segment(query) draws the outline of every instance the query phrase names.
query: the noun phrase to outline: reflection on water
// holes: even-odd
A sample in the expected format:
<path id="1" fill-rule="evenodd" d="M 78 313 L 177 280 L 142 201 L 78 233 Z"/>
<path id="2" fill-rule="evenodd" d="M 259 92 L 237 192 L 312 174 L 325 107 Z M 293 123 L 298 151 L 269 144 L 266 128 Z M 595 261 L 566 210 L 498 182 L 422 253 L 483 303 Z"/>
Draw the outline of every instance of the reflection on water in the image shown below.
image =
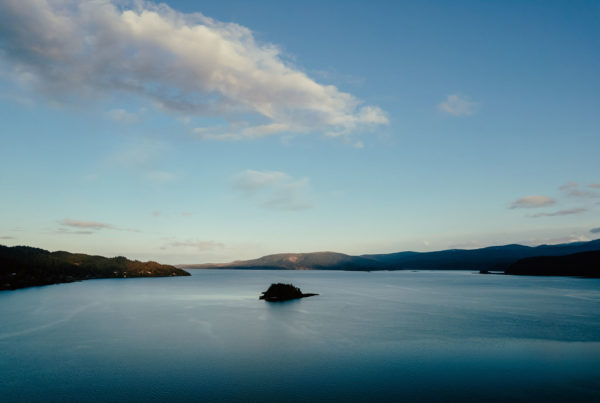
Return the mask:
<path id="1" fill-rule="evenodd" d="M 0 387 L 3 401 L 58 400 L 193 400 L 386 401 L 393 399 L 429 401 L 510 400 L 599 401 L 600 393 L 600 280 L 593 279 L 487 276 L 464 272 L 392 272 L 370 273 L 334 272 L 293 272 L 193 271 L 193 277 L 96 280 L 0 293 Z M 291 282 L 305 291 L 322 294 L 308 299 L 271 304 L 257 298 L 272 282 Z"/>

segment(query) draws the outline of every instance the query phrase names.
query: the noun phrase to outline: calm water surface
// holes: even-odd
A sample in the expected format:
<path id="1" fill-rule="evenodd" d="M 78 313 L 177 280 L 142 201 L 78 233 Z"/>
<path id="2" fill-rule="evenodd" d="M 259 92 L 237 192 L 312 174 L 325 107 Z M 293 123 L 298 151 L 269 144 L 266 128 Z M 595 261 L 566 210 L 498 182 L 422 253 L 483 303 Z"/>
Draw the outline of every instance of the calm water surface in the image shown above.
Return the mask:
<path id="1" fill-rule="evenodd" d="M 400 399 L 414 401 L 600 401 L 600 279 L 517 277 L 474 274 L 470 272 L 354 272 L 214 271 L 191 270 L 193 277 L 100 280 L 0 292 L 0 401 L 267 401 L 388 401 Z M 256 298 L 271 282 L 292 282 L 306 292 L 317 292 L 320 296 L 272 305 Z"/>

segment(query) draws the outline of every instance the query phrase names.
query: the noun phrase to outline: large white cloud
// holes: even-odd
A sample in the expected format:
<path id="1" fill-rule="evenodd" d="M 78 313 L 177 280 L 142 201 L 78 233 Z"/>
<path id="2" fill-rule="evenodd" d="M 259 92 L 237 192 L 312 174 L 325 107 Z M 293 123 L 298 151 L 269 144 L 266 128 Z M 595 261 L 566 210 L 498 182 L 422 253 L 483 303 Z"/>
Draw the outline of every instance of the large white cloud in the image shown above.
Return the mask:
<path id="1" fill-rule="evenodd" d="M 300 132 L 321 131 L 331 136 L 342 135 L 372 125 L 388 124 L 388 120 L 384 112 L 376 106 L 362 105 L 357 98 L 330 85 L 321 85 L 285 61 L 276 46 L 256 43 L 251 30 L 238 24 L 219 22 L 198 13 L 190 14 L 178 13 L 167 6 L 141 1 L 100 0 L 83 2 L 74 0 L 1 0 L 0 5 L 0 54 L 12 63 L 15 74 L 51 97 L 66 101 L 86 96 L 124 92 L 133 93 L 146 97 L 168 110 L 191 116 L 219 116 L 230 124 L 220 128 L 202 127 L 195 130 L 200 137 L 233 139 L 260 137 L 286 131 Z"/>

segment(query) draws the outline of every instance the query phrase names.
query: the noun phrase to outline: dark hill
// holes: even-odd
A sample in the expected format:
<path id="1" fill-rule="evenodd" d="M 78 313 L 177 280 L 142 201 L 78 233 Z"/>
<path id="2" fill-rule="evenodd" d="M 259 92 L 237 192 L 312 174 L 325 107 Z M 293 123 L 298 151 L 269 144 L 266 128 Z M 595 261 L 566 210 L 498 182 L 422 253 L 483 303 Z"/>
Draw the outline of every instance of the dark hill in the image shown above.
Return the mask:
<path id="1" fill-rule="evenodd" d="M 593 251 L 589 252 L 583 252 L 562 256 L 549 256 L 533 257 L 520 260 L 513 264 L 506 270 L 505 274 L 522 275 L 561 276 L 571 276 L 600 277 L 600 251 Z"/>
<path id="2" fill-rule="evenodd" d="M 366 257 L 362 257 L 352 256 L 340 253 L 330 252 L 315 252 L 313 253 L 288 253 L 269 255 L 257 259 L 242 261 L 236 261 L 231 263 L 217 264 L 183 265 L 179 266 L 185 268 L 208 268 L 212 269 L 219 268 L 235 269 L 276 270 L 372 270 L 381 268 L 381 264 L 374 260 Z"/>
<path id="3" fill-rule="evenodd" d="M 225 269 L 313 270 L 401 270 L 405 269 L 434 270 L 506 270 L 510 265 L 523 258 L 539 256 L 559 256 L 588 251 L 600 250 L 600 240 L 553 245 L 542 245 L 534 247 L 514 244 L 469 250 L 455 249 L 430 252 L 402 252 L 387 254 L 377 254 L 354 256 L 331 252 L 301 253 L 290 253 L 269 255 L 257 259 L 218 264 L 181 265 L 186 268 Z"/>
<path id="4" fill-rule="evenodd" d="M 0 245 L 0 290 L 15 289 L 27 287 L 100 278 L 147 277 L 186 276 L 190 274 L 173 266 L 163 265 L 152 261 L 148 262 L 132 261 L 122 257 L 109 258 L 82 254 L 75 254 L 63 251 L 51 252 L 41 249 L 24 246 L 7 247 Z"/>

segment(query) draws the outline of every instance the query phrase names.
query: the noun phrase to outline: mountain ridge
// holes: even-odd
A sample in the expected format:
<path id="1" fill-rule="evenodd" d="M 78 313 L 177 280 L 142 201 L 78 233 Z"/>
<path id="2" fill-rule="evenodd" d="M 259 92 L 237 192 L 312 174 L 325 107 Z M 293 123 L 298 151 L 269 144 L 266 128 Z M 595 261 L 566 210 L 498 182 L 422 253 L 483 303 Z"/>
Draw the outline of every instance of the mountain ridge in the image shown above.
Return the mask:
<path id="1" fill-rule="evenodd" d="M 512 264 L 521 259 L 540 256 L 559 256 L 582 252 L 600 250 L 600 239 L 590 241 L 548 245 L 529 246 L 517 244 L 511 244 L 472 249 L 451 249 L 428 252 L 403 251 L 385 254 L 364 254 L 355 256 L 331 251 L 303 253 L 282 253 L 263 256 L 256 259 L 242 260 L 226 263 L 211 263 L 176 265 L 180 268 L 258 270 L 352 270 L 361 271 L 384 270 L 408 270 L 412 269 L 433 270 L 505 270 Z"/>

